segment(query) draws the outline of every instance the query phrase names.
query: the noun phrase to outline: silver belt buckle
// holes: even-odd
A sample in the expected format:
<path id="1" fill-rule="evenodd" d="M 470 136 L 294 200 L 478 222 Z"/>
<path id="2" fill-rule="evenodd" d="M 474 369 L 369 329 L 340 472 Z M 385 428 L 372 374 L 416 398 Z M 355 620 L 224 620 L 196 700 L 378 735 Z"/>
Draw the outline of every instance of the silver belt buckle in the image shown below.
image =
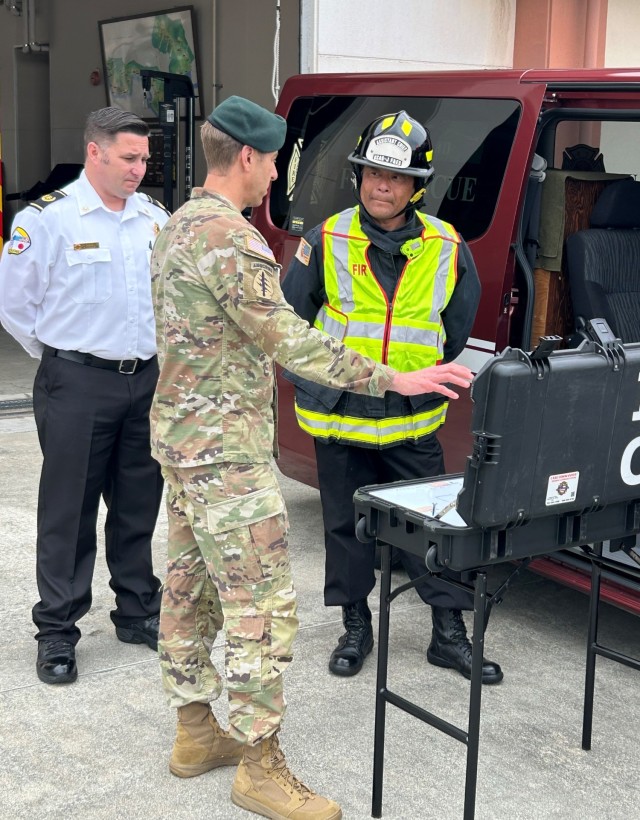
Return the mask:
<path id="1" fill-rule="evenodd" d="M 131 375 L 135 373 L 137 366 L 138 362 L 137 358 L 132 360 L 120 360 L 118 372 L 127 375 Z M 130 365 L 130 369 L 124 369 L 128 363 Z"/>

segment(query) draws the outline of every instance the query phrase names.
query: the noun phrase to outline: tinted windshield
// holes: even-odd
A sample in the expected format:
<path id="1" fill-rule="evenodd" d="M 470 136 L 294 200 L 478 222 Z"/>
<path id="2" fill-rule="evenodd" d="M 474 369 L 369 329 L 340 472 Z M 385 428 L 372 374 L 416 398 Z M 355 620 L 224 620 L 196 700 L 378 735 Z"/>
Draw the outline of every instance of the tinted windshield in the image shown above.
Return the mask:
<path id="1" fill-rule="evenodd" d="M 491 221 L 520 115 L 520 106 L 516 101 L 493 99 L 402 97 L 358 97 L 329 96 L 297 99 L 289 112 L 287 140 L 278 157 L 278 180 L 273 184 L 270 202 L 272 222 L 295 235 L 305 233 L 330 215 L 354 204 L 350 165 L 347 160 L 361 133 L 370 122 L 383 114 L 403 109 L 429 129 L 434 149 L 435 176 L 428 189 L 423 210 L 454 224 L 457 230 L 469 241 L 486 231 Z"/>

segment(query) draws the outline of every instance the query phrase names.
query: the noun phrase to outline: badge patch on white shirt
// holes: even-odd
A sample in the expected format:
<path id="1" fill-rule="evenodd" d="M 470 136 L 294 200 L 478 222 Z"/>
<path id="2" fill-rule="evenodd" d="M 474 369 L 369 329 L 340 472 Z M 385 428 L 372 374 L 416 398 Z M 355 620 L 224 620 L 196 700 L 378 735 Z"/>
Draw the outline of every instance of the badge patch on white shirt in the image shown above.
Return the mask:
<path id="1" fill-rule="evenodd" d="M 30 238 L 27 232 L 23 228 L 17 227 L 13 233 L 8 248 L 8 253 L 16 255 L 28 250 L 31 244 Z"/>

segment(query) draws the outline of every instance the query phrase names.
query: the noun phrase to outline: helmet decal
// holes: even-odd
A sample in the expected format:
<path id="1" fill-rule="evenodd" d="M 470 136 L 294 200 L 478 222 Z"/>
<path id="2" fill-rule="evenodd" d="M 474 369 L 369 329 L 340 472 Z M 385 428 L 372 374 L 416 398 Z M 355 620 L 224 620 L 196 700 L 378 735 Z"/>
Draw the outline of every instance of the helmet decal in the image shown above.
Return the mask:
<path id="1" fill-rule="evenodd" d="M 412 157 L 412 150 L 408 143 L 396 136 L 381 135 L 371 139 L 366 149 L 365 157 L 374 163 L 400 170 L 410 166 Z"/>
<path id="2" fill-rule="evenodd" d="M 435 173 L 432 164 L 433 148 L 428 130 L 419 122 L 408 115 L 406 111 L 402 110 L 396 113 L 382 115 L 368 125 L 359 137 L 355 148 L 348 158 L 354 170 L 357 186 L 359 185 L 362 166 L 384 168 L 425 180 L 425 186 Z"/>

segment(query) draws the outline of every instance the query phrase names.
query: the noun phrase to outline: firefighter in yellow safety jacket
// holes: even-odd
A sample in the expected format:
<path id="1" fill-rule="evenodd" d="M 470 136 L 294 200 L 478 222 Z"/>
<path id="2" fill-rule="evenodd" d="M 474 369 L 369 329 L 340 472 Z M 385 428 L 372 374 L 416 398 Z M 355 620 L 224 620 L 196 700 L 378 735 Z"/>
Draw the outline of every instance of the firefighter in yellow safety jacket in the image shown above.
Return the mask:
<path id="1" fill-rule="evenodd" d="M 432 144 L 427 130 L 404 111 L 377 118 L 364 130 L 350 158 L 357 205 L 331 216 L 304 236 L 283 281 L 283 294 L 299 315 L 315 327 L 368 356 L 404 372 L 451 361 L 462 352 L 472 327 L 480 298 L 479 279 L 470 250 L 453 226 L 418 210 L 434 172 Z M 357 675 L 374 644 L 367 597 L 375 585 L 373 548 L 356 540 L 352 497 L 360 486 L 439 475 L 445 472 L 442 449 L 435 433 L 444 422 L 448 403 L 435 393 L 407 397 L 391 392 L 379 399 L 324 387 L 287 373 L 296 388 L 296 414 L 300 427 L 314 437 L 325 532 L 326 562 L 324 597 L 326 606 L 341 606 L 345 631 L 331 655 L 328 669 L 337 676 Z M 470 679 L 471 649 L 461 610 L 473 610 L 473 595 L 435 576 L 420 581 L 415 589 L 432 610 L 432 634 L 426 657 L 433 664 L 454 669 Z M 400 549 L 398 556 L 412 580 L 425 574 L 424 561 Z M 504 676 L 498 663 L 483 660 L 483 683 L 498 683 Z"/>

